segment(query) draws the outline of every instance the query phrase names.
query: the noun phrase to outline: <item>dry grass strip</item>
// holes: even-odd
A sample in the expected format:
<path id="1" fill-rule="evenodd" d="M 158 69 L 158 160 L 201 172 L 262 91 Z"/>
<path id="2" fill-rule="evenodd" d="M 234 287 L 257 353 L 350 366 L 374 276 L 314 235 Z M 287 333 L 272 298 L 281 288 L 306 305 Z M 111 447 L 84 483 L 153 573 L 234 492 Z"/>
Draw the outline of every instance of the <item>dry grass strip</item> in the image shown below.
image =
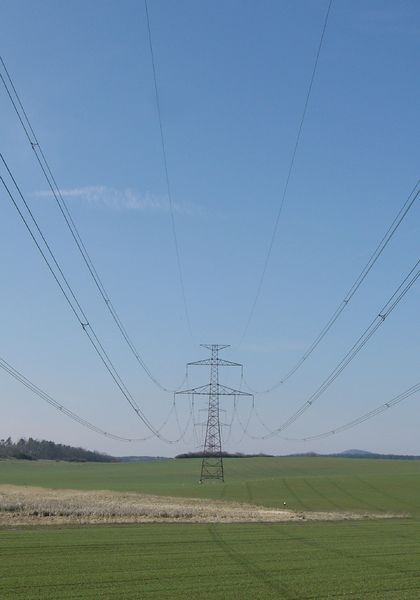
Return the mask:
<path id="1" fill-rule="evenodd" d="M 103 490 L 97 491 L 88 491 L 38 488 L 26 486 L 0 485 L 0 525 L 78 524 L 99 523 L 202 522 L 208 523 L 257 522 L 280 522 L 314 520 L 345 520 L 399 517 L 406 516 L 399 514 L 376 514 L 365 512 L 298 512 L 290 510 L 270 509 L 246 504 L 206 499 L 155 496 L 130 492 L 123 493 Z"/>

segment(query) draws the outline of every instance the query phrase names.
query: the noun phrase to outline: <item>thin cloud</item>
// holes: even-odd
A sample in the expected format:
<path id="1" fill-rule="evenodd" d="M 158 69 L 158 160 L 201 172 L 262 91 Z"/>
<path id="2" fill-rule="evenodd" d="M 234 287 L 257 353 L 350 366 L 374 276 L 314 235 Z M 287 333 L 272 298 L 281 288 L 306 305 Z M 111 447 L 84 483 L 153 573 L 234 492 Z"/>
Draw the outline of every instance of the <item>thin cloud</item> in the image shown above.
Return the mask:
<path id="1" fill-rule="evenodd" d="M 95 208 L 104 208 L 116 211 L 151 212 L 169 212 L 169 200 L 165 197 L 160 197 L 149 193 L 141 194 L 130 188 L 122 190 L 101 185 L 56 190 L 58 191 L 64 199 L 79 200 L 86 203 Z M 205 211 L 203 207 L 195 204 L 182 202 L 174 202 L 173 207 L 176 213 L 190 216 L 203 215 Z M 51 190 L 36 191 L 34 195 L 41 198 L 52 198 L 54 194 Z"/>

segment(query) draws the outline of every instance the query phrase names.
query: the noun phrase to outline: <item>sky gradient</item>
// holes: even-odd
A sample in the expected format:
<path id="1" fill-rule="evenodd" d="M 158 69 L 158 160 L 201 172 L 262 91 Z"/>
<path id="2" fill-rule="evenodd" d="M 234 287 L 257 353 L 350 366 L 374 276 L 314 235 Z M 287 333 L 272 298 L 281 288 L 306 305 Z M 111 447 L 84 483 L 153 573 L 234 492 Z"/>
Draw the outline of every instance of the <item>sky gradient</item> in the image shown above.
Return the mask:
<path id="1" fill-rule="evenodd" d="M 223 357 L 243 364 L 248 384 L 262 389 L 273 385 L 299 359 L 345 295 L 419 178 L 419 60 L 420 8 L 417 2 L 334 1 L 284 208 L 262 291 L 245 338 L 241 339 L 257 287 L 281 197 L 328 3 L 324 1 L 203 2 L 150 0 L 149 7 L 175 220 L 193 338 L 189 334 L 182 302 L 163 165 L 144 3 L 107 1 L 34 2 L 2 0 L 1 51 L 70 210 L 115 306 L 147 365 L 166 387 L 180 385 L 187 362 L 207 357 L 199 343 L 232 344 Z M 148 435 L 90 347 L 7 196 L 1 188 L 0 240 L 2 293 L 0 297 L 2 328 L 0 355 L 64 405 L 103 428 L 128 437 Z M 0 89 L 0 148 L 90 318 L 140 406 L 157 427 L 171 408 L 172 396 L 156 388 L 130 354 L 101 301 L 46 184 L 4 90 Z M 412 289 L 360 354 L 310 411 L 284 433 L 291 437 L 315 434 L 346 422 L 419 382 L 419 285 Z M 259 414 L 272 428 L 280 424 L 317 388 L 373 318 L 419 258 L 420 212 L 416 203 L 340 320 L 299 372 L 277 391 L 254 399 Z M 34 436 L 120 454 L 173 454 L 195 448 L 191 429 L 182 443 L 168 446 L 156 438 L 141 444 L 118 444 L 81 429 L 0 371 L 1 437 Z M 338 436 L 308 444 L 275 438 L 264 441 L 243 437 L 239 423 L 235 423 L 227 450 L 283 453 L 313 450 L 325 452 L 352 448 L 418 454 L 419 395 L 376 419 Z M 190 385 L 206 384 L 209 375 L 204 368 L 191 372 Z M 177 401 L 181 425 L 188 417 L 188 399 Z M 221 381 L 238 388 L 239 373 L 227 372 Z M 251 403 L 242 398 L 238 411 L 245 424 Z M 253 416 L 249 432 L 259 436 L 265 431 Z M 163 432 L 177 438 L 177 424 L 173 418 Z M 228 421 L 233 403 L 223 401 Z"/>

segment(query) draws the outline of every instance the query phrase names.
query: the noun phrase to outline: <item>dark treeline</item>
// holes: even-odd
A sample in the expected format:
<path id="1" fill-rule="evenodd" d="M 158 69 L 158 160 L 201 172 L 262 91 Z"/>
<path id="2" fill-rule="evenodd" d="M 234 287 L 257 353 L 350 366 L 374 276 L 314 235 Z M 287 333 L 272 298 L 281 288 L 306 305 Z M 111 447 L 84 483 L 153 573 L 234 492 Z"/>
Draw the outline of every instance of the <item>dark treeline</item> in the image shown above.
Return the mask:
<path id="1" fill-rule="evenodd" d="M 222 452 L 221 455 L 224 458 L 248 458 L 269 457 L 273 457 L 273 455 L 261 453 L 257 454 L 250 454 L 238 453 L 240 452 L 234 453 Z M 183 453 L 175 456 L 176 459 L 193 458 L 201 458 L 204 456 L 212 456 L 209 454 L 205 454 L 201 451 L 199 452 L 195 452 Z"/>
<path id="2" fill-rule="evenodd" d="M 0 458 L 11 458 L 29 460 L 45 459 L 50 460 L 76 461 L 81 462 L 116 462 L 116 458 L 94 451 L 90 451 L 80 448 L 55 443 L 51 441 L 43 440 L 38 440 L 31 438 L 26 439 L 22 438 L 15 442 L 10 438 L 0 440 Z"/>

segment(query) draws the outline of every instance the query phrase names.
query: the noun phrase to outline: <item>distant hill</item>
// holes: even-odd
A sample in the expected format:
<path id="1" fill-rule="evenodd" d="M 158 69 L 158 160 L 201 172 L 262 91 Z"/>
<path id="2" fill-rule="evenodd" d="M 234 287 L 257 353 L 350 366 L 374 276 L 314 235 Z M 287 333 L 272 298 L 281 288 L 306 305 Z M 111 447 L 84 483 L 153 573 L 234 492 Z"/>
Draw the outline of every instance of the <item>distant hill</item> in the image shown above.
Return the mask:
<path id="1" fill-rule="evenodd" d="M 286 457 L 328 457 L 361 459 L 404 460 L 420 460 L 420 456 L 414 455 L 380 454 L 358 449 L 350 449 L 337 453 L 323 454 L 314 452 L 298 453 L 282 455 Z M 222 458 L 242 458 L 273 457 L 273 455 L 260 453 L 261 454 L 251 454 L 222 452 Z M 204 454 L 200 451 L 180 454 L 175 456 L 175 459 L 202 458 Z"/>
<path id="2" fill-rule="evenodd" d="M 292 454 L 287 456 L 327 457 L 350 458 L 366 459 L 401 460 L 420 460 L 420 455 L 411 455 L 387 454 L 375 453 L 368 451 L 356 449 L 349 449 L 339 453 L 321 454 L 314 452 L 310 452 L 298 454 Z"/>
<path id="3" fill-rule="evenodd" d="M 338 454 L 331 454 L 331 456 L 335 456 L 353 458 L 382 459 L 405 460 L 420 460 L 420 455 L 402 455 L 389 453 L 389 454 L 376 453 L 362 450 L 355 449 L 351 449 L 342 452 Z"/>
<path id="4" fill-rule="evenodd" d="M 31 438 L 26 439 L 22 438 L 14 442 L 9 438 L 0 440 L 0 458 L 12 458 L 24 460 L 36 460 L 40 459 L 69 461 L 86 462 L 118 462 L 118 459 L 108 455 L 94 451 L 90 451 L 79 447 L 74 447 L 45 440 L 39 440 Z"/>
<path id="5" fill-rule="evenodd" d="M 338 455 L 342 456 L 359 457 L 371 457 L 375 455 L 376 454 L 369 451 L 368 451 L 357 449 L 351 449 L 343 451 Z"/>

